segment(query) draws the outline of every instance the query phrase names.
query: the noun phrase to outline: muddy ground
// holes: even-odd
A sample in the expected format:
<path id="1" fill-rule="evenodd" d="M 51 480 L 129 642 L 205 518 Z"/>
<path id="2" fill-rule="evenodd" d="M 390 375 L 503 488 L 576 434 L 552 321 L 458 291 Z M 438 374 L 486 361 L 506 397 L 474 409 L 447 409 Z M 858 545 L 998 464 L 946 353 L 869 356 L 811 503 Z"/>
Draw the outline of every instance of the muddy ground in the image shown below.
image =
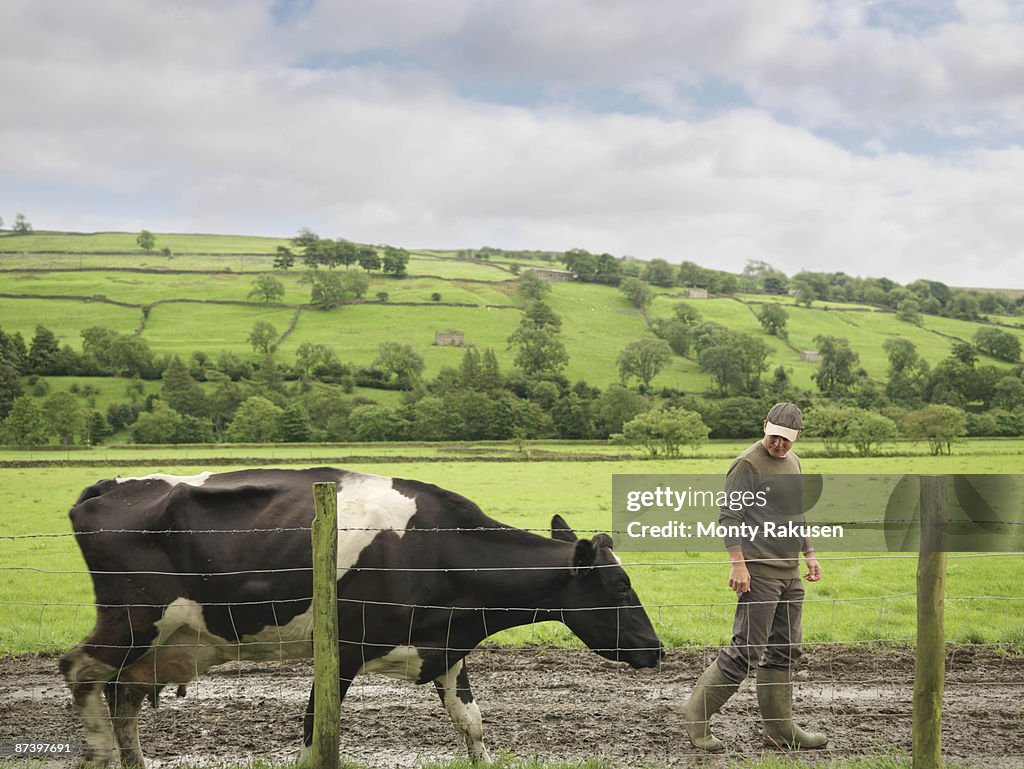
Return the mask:
<path id="1" fill-rule="evenodd" d="M 468 661 L 474 692 L 484 714 L 486 741 L 493 756 L 575 761 L 601 756 L 617 767 L 668 766 L 725 766 L 725 760 L 693 752 L 682 729 L 681 707 L 710 652 L 673 649 L 658 670 L 632 671 L 582 650 L 477 650 Z M 166 689 L 158 710 L 144 709 L 141 720 L 142 744 L 152 767 L 251 761 L 256 758 L 285 761 L 296 757 L 311 671 L 307 662 L 222 665 L 192 684 L 182 700 Z M 797 685 L 797 720 L 831 735 L 822 759 L 911 752 L 913 658 L 911 650 L 827 646 L 806 653 Z M 1001 769 L 1024 768 L 1024 657 L 962 646 L 951 653 L 947 665 L 943 728 L 944 753 L 962 765 Z M 431 686 L 414 686 L 371 674 L 356 680 L 343 705 L 342 758 L 370 767 L 409 767 L 428 760 L 446 761 L 465 756 L 462 745 Z M 55 659 L 19 657 L 0 660 L 0 743 L 16 740 L 83 740 Z M 728 744 L 731 761 L 763 753 L 754 689 L 749 680 L 714 721 L 716 733 Z"/>

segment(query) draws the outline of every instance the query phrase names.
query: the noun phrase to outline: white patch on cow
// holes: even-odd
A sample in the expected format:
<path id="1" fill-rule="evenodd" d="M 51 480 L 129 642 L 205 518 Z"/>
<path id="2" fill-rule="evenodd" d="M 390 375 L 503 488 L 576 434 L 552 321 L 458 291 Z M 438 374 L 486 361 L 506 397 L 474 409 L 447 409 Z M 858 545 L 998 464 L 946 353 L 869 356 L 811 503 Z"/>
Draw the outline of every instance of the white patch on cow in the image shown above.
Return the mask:
<path id="1" fill-rule="evenodd" d="M 182 684 L 187 683 L 211 667 L 237 657 L 233 652 L 235 645 L 224 638 L 211 633 L 207 627 L 200 604 L 193 600 L 182 597 L 176 599 L 167 606 L 161 618 L 154 623 L 158 636 L 151 642 L 149 651 L 122 673 L 121 679 L 162 684 Z"/>
<path id="2" fill-rule="evenodd" d="M 415 500 L 402 494 L 393 488 L 393 478 L 379 476 L 350 473 L 343 476 L 338 494 L 338 561 L 337 576 L 339 580 L 357 561 L 361 553 L 382 530 L 395 531 L 401 538 L 404 534 L 409 521 L 417 511 Z"/>
<path id="3" fill-rule="evenodd" d="M 423 662 L 416 647 L 404 645 L 396 647 L 383 656 L 369 661 L 362 665 L 358 672 L 360 674 L 372 672 L 380 673 L 397 679 L 415 682 L 419 680 Z"/>
<path id="4" fill-rule="evenodd" d="M 181 597 L 169 604 L 160 620 L 154 623 L 158 634 L 151 644 L 148 652 L 121 676 L 122 680 L 153 682 L 164 684 L 182 684 L 187 683 L 213 666 L 230 660 L 249 660 L 254 661 L 296 659 L 312 657 L 312 607 L 282 626 L 268 626 L 254 634 L 243 636 L 239 644 L 210 632 L 204 619 L 201 605 L 193 600 Z"/>
<path id="5" fill-rule="evenodd" d="M 147 476 L 139 477 L 120 477 L 116 478 L 118 483 L 123 483 L 131 481 L 160 480 L 172 486 L 183 484 L 196 487 L 203 486 L 211 474 L 208 470 L 193 476 L 178 476 L 161 473 L 152 474 Z"/>

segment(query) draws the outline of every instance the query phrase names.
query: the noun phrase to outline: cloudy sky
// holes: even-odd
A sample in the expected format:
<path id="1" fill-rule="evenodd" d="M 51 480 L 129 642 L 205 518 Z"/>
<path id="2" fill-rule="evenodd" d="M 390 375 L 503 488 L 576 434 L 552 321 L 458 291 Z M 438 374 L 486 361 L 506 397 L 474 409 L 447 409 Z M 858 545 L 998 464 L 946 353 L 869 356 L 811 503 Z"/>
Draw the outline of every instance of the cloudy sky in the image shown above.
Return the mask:
<path id="1" fill-rule="evenodd" d="M 0 22 L 0 212 L 8 227 L 20 211 L 39 229 L 223 232 L 290 236 L 305 225 L 324 236 L 416 247 L 582 248 L 740 271 L 749 259 L 764 260 L 791 274 L 803 268 L 890 277 L 904 284 L 920 276 L 966 286 L 1024 286 L 1024 4 L 994 0 L 778 0 L 174 0 L 3 0 Z"/>

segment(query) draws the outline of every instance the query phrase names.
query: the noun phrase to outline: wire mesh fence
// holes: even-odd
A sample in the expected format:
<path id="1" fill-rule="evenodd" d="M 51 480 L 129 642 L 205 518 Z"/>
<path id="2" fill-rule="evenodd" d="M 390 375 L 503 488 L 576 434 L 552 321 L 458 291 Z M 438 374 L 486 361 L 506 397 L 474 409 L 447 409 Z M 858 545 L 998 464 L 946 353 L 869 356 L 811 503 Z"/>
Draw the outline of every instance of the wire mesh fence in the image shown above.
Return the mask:
<path id="1" fill-rule="evenodd" d="M 405 623 L 397 635 L 419 655 L 468 656 L 470 678 L 492 754 L 578 760 L 599 756 L 626 763 L 669 764 L 704 756 L 686 740 L 681 709 L 699 673 L 727 643 L 736 601 L 722 588 L 728 560 L 708 553 L 655 556 L 644 553 L 621 558 L 668 653 L 654 668 L 637 670 L 595 654 L 563 623 L 576 612 L 608 612 L 618 605 L 562 607 L 554 618 L 549 607 L 524 601 L 495 607 L 470 591 L 411 601 L 399 593 L 373 598 L 340 594 L 341 610 L 364 618 L 399 609 Z M 183 692 L 173 685 L 163 691 L 157 708 L 143 708 L 139 721 L 143 754 L 165 762 L 287 760 L 298 754 L 311 679 L 310 642 L 299 625 L 283 631 L 310 599 L 310 593 L 275 599 L 205 601 L 205 609 L 221 611 L 232 633 L 221 636 L 188 623 L 198 616 L 186 603 L 170 610 L 164 601 L 95 604 L 87 569 L 69 532 L 0 536 L 0 642 L 7 656 L 0 660 L 0 744 L 26 740 L 67 740 L 81 745 L 85 738 L 55 658 L 88 637 L 99 613 L 181 613 L 183 632 L 162 638 L 165 654 L 184 652 L 189 664 Z M 830 735 L 828 758 L 910 751 L 914 632 L 912 579 L 916 558 L 913 554 L 818 555 L 829 575 L 846 569 L 868 575 L 878 564 L 890 564 L 910 579 L 884 590 L 867 577 L 855 592 L 813 591 L 803 602 L 806 632 L 796 688 L 797 718 Z M 948 636 L 962 642 L 948 646 L 944 728 L 948 755 L 988 766 L 1024 766 L 1024 666 L 1018 645 L 1024 640 L 1024 599 L 1019 588 L 1021 554 L 950 554 L 951 570 L 981 561 L 1005 574 L 993 582 L 1006 592 L 946 595 Z M 465 755 L 461 741 L 432 690 L 371 673 L 355 677 L 342 705 L 342 753 L 369 765 L 410 765 L 421 759 L 454 759 Z M 390 565 L 354 563 L 348 573 L 407 585 L 439 575 L 456 587 L 477 579 L 514 581 L 523 574 L 565 569 L 568 565 Z M 172 571 L 153 566 L 140 551 L 136 568 L 105 571 L 105 577 L 120 579 L 179 577 L 267 581 L 309 577 L 309 565 L 238 569 L 225 562 Z M 730 756 L 753 756 L 763 751 L 754 683 L 748 680 L 715 723 Z M 500 611 L 533 615 L 524 627 L 502 631 L 480 645 L 460 644 L 444 631 L 428 639 L 416 638 L 412 627 L 427 614 L 441 629 L 472 613 L 486 620 Z M 308 526 L 258 529 L 123 530 L 89 533 L 157 536 L 169 544 L 214 536 L 308 537 Z M 343 632 L 341 644 L 359 651 L 362 668 L 396 646 L 394 639 L 377 640 L 365 621 Z M 240 616 L 255 607 L 271 618 L 272 630 L 257 637 L 241 628 Z M 384 667 L 385 674 L 411 678 L 408 658 Z M 96 645 L 117 648 L 151 644 L 133 631 L 128 640 Z M 460 536 L 481 529 L 436 528 L 422 533 Z M 618 644 L 594 649 L 614 658 Z M 618 563 L 593 566 L 595 570 L 620 568 Z M 157 677 L 161 660 L 148 660 Z M 211 658 L 219 665 L 204 671 Z"/>

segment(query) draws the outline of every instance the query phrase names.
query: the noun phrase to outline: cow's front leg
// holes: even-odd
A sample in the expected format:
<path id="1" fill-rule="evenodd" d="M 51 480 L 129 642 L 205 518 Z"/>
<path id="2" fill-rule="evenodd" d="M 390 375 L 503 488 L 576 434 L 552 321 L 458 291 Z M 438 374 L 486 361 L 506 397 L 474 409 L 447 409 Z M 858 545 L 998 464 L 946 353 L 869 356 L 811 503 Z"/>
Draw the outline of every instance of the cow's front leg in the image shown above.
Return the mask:
<path id="1" fill-rule="evenodd" d="M 98 660 L 79 647 L 68 653 L 61 661 L 60 668 L 70 688 L 75 709 L 82 721 L 85 733 L 85 746 L 81 758 L 80 765 L 100 768 L 109 766 L 116 757 L 114 737 L 109 716 L 102 699 L 104 686 L 117 672 L 115 668 Z"/>
<path id="2" fill-rule="evenodd" d="M 470 759 L 475 762 L 490 763 L 491 759 L 483 742 L 483 729 L 481 712 L 473 697 L 464 661 L 460 660 L 443 675 L 434 680 L 435 687 L 453 723 L 462 735 L 465 741 Z"/>
<path id="3" fill-rule="evenodd" d="M 132 767 L 136 769 L 144 769 L 145 765 L 138 732 L 138 717 L 146 692 L 145 688 L 111 681 L 106 688 L 106 697 L 114 734 L 120 755 L 120 759 L 122 767 Z"/>

